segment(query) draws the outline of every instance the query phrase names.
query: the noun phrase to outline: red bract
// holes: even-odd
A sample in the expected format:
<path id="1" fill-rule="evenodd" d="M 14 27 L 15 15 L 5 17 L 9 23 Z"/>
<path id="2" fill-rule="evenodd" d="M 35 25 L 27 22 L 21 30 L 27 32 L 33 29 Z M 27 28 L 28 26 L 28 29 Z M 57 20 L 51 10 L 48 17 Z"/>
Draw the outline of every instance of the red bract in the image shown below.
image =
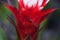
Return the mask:
<path id="1" fill-rule="evenodd" d="M 16 29 L 21 39 L 21 40 L 25 40 L 23 39 L 28 35 L 33 35 L 31 34 L 36 33 L 36 31 L 37 31 L 40 24 L 45 18 L 45 16 L 46 16 L 55 10 L 55 8 L 51 8 L 46 10 L 43 10 L 43 9 L 49 1 L 50 0 L 17 0 L 18 2 L 18 10 L 16 7 L 9 5 L 5 3 L 3 4 L 11 11 L 12 11 L 17 23 L 17 25 Z M 30 40 L 37 40 L 35 39 L 34 38 L 34 37 Z M 36 35 L 37 34 L 35 34 L 35 35 Z"/>

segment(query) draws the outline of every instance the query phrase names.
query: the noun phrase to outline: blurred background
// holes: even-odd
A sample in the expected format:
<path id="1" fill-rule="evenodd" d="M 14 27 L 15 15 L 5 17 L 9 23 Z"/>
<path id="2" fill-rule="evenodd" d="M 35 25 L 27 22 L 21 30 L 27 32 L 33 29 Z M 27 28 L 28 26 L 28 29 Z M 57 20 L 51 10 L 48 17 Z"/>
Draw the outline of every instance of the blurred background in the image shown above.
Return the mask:
<path id="1" fill-rule="evenodd" d="M 13 5 L 17 7 L 17 0 L 0 0 L 0 40 L 17 40 L 17 36 L 16 31 L 13 25 L 7 20 L 8 17 L 9 15 L 14 21 L 15 19 L 11 12 L 6 8 L 5 7 L 2 3 L 3 2 L 5 2 L 9 4 L 9 5 Z M 39 35 L 39 38 L 37 39 L 42 40 L 60 40 L 60 9 L 59 9 L 55 11 L 50 15 L 49 15 L 47 23 L 46 28 L 41 31 Z M 45 9 L 52 8 L 60 8 L 60 0 L 51 0 L 47 5 L 45 8 Z M 45 24 L 45 23 L 44 22 L 44 24 Z M 42 25 L 43 25 L 43 24 L 42 23 Z M 7 16 L 7 15 L 8 15 L 8 16 Z"/>

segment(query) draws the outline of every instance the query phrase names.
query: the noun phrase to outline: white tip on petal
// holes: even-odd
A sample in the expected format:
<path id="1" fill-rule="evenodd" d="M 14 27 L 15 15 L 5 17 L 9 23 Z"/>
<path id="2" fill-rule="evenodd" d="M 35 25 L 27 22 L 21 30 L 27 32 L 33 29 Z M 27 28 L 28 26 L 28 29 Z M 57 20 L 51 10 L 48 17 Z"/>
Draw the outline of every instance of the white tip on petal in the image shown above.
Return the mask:
<path id="1" fill-rule="evenodd" d="M 43 2 L 43 0 L 38 0 L 38 6 L 41 6 Z"/>
<path id="2" fill-rule="evenodd" d="M 47 4 L 50 0 L 47 0 L 46 3 Z"/>
<path id="3" fill-rule="evenodd" d="M 19 2 L 20 0 L 17 1 Z"/>
<path id="4" fill-rule="evenodd" d="M 23 0 L 25 7 L 27 5 L 29 7 L 35 6 L 37 4 L 37 0 Z"/>
<path id="5" fill-rule="evenodd" d="M 45 7 L 41 6 L 43 7 L 39 7 L 39 10 L 41 10 Z"/>
<path id="6" fill-rule="evenodd" d="M 31 0 L 23 0 L 25 6 L 29 4 L 27 3 Z"/>
<path id="7" fill-rule="evenodd" d="M 37 1 L 38 0 L 31 0 L 28 2 L 28 6 L 31 7 L 36 5 Z"/>

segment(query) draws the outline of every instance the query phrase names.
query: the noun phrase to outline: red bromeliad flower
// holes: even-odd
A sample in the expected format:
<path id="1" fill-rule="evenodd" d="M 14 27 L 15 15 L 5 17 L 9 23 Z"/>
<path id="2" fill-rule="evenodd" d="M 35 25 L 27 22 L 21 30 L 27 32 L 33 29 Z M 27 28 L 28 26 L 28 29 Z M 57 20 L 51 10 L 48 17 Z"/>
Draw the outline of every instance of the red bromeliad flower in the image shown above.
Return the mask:
<path id="1" fill-rule="evenodd" d="M 12 11 L 17 23 L 17 27 L 16 28 L 18 35 L 20 39 L 18 40 L 24 40 L 27 35 L 31 36 L 33 34 L 37 35 L 35 34 L 38 29 L 39 26 L 41 22 L 45 19 L 46 19 L 45 16 L 49 14 L 55 10 L 54 8 L 46 9 L 48 10 L 43 10 L 43 9 L 50 0 L 17 0 L 18 2 L 18 10 L 16 7 L 9 5 L 5 3 L 4 5 L 11 11 Z M 36 40 L 34 37 L 34 35 L 31 40 Z"/>

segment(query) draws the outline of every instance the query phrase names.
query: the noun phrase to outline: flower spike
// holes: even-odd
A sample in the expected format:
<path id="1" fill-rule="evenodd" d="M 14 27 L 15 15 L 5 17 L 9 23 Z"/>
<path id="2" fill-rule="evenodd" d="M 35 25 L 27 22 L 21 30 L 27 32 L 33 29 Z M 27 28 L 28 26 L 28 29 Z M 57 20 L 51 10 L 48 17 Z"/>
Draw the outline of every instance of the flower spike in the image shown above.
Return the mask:
<path id="1" fill-rule="evenodd" d="M 29 39 L 33 40 L 37 40 L 36 35 L 37 37 L 38 33 L 37 31 L 39 31 L 39 26 L 41 23 L 43 21 L 48 18 L 48 15 L 52 12 L 56 10 L 56 8 L 50 8 L 46 10 L 43 10 L 43 9 L 47 4 L 50 0 L 17 0 L 18 4 L 18 10 L 17 8 L 12 6 L 5 3 L 4 4 L 13 14 L 16 20 L 17 25 L 16 29 L 19 39 L 20 40 L 25 40 L 27 38 L 28 40 L 29 36 L 32 37 Z M 33 33 L 33 37 L 32 35 Z M 28 36 L 28 37 L 27 37 L 27 36 Z"/>

